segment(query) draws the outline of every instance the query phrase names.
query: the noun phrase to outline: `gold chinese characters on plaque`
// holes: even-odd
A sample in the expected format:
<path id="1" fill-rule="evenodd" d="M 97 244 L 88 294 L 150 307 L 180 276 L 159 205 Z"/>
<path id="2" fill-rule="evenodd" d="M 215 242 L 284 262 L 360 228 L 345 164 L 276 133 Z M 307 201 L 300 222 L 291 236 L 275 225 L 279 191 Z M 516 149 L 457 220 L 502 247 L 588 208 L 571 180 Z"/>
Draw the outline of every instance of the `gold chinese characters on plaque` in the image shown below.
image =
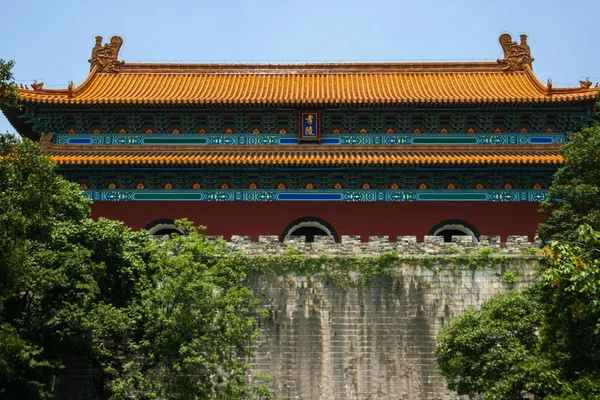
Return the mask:
<path id="1" fill-rule="evenodd" d="M 320 139 L 319 112 L 306 112 L 304 111 L 299 113 L 299 142 L 318 142 Z"/>

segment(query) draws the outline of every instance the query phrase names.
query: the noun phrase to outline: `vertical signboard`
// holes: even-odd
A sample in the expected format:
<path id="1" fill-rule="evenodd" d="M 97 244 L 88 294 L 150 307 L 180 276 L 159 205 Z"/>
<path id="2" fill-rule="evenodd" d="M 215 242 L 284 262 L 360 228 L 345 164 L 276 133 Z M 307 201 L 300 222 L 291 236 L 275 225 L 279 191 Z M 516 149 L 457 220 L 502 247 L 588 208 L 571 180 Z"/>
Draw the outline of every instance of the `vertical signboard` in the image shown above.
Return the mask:
<path id="1" fill-rule="evenodd" d="M 299 143 L 308 143 L 310 142 L 315 143 L 319 143 L 321 135 L 320 128 L 320 113 L 313 111 L 299 111 Z"/>

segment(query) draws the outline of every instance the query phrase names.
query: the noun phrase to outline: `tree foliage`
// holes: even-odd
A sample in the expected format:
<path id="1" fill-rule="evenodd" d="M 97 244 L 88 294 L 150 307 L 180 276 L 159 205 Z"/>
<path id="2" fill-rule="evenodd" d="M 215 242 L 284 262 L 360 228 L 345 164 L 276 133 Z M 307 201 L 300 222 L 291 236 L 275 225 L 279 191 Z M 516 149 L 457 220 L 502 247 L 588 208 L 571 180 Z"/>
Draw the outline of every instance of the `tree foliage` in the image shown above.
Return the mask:
<path id="1" fill-rule="evenodd" d="M 545 251 L 547 259 L 542 274 L 542 280 L 539 285 L 545 314 L 545 320 L 541 332 L 540 350 L 552 356 L 561 378 L 565 383 L 562 392 L 551 398 L 556 399 L 600 399 L 600 232 L 585 224 L 577 229 L 576 244 L 572 245 L 554 241 Z"/>
<path id="2" fill-rule="evenodd" d="M 253 296 L 252 291 L 241 284 L 246 275 L 247 260 L 239 254 L 231 254 L 223 240 L 210 240 L 188 222 L 183 221 L 183 228 L 187 235 L 173 235 L 156 249 L 155 258 L 156 271 L 152 274 L 150 285 L 143 290 L 139 302 L 130 310 L 134 319 L 139 322 L 128 333 L 134 335 L 126 341 L 123 350 L 125 355 L 116 369 L 118 378 L 112 381 L 115 398 L 126 399 L 134 392 L 139 399 L 171 398 L 176 399 L 224 399 L 269 398 L 269 392 L 263 388 L 255 388 L 247 385 L 245 377 L 248 367 L 243 359 L 250 355 L 247 345 L 258 337 L 254 318 L 258 313 L 258 302 Z"/>
<path id="3" fill-rule="evenodd" d="M 537 399 L 567 400 L 600 399 L 600 233 L 583 224 L 577 231 L 578 247 L 553 241 L 544 251 L 545 257 L 539 282 L 522 291 L 511 291 L 495 296 L 478 310 L 470 310 L 459 316 L 443 327 L 437 339 L 436 352 L 441 373 L 447 378 L 449 388 L 466 395 L 482 395 L 482 399 L 523 399 L 528 394 Z"/>
<path id="4" fill-rule="evenodd" d="M 30 398 L 35 398 L 34 394 L 44 397 L 46 382 L 41 378 L 57 366 L 52 359 L 44 354 L 44 344 L 40 339 L 42 328 L 36 325 L 32 309 L 39 306 L 48 306 L 39 297 L 40 290 L 52 289 L 49 283 L 45 280 L 46 276 L 39 276 L 38 249 L 45 245 L 58 226 L 77 223 L 89 215 L 89 202 L 81 197 L 77 186 L 58 178 L 49 159 L 42 155 L 37 145 L 29 141 L 19 142 L 11 135 L 1 135 L 0 140 L 0 196 L 2 203 L 0 210 L 0 335 L 8 346 L 2 348 L 2 374 L 0 378 L 0 387 L 7 393 L 28 393 Z M 39 290 L 32 290 L 39 283 Z M 54 276 L 47 274 L 49 280 Z"/>
<path id="5" fill-rule="evenodd" d="M 545 243 L 555 240 L 567 241 L 571 243 L 575 243 L 577 236 L 577 228 L 582 224 L 587 224 L 596 230 L 600 230 L 600 123 L 597 115 L 595 120 L 590 121 L 590 125 L 572 136 L 571 140 L 561 148 L 561 154 L 564 160 L 564 164 L 555 174 L 548 195 L 547 200 L 542 203 L 541 211 L 548 216 L 548 220 L 539 226 L 539 235 Z"/>
<path id="6" fill-rule="evenodd" d="M 154 241 L 144 232 L 135 232 L 118 222 L 103 219 L 89 220 L 90 202 L 81 196 L 80 188 L 58 176 L 50 159 L 42 153 L 39 145 L 26 139 L 19 141 L 11 135 L 2 135 L 0 142 L 0 310 L 0 397 L 8 399 L 50 399 L 55 389 L 53 382 L 64 372 L 65 361 L 74 356 L 89 360 L 97 376 L 96 398 L 126 399 L 134 396 L 139 399 L 164 398 L 191 399 L 238 399 L 270 396 L 266 390 L 249 386 L 245 378 L 248 367 L 242 360 L 249 354 L 248 347 L 257 336 L 254 318 L 260 311 L 250 291 L 242 285 L 246 266 L 244 259 L 227 253 L 224 243 L 210 241 L 190 225 L 185 228 L 192 233 L 187 236 L 175 236 L 159 242 Z"/>
<path id="7" fill-rule="evenodd" d="M 12 73 L 12 69 L 14 65 L 14 60 L 6 61 L 0 58 L 0 108 L 6 109 L 9 108 L 14 108 L 18 107 L 18 99 L 19 99 L 17 87 Z"/>

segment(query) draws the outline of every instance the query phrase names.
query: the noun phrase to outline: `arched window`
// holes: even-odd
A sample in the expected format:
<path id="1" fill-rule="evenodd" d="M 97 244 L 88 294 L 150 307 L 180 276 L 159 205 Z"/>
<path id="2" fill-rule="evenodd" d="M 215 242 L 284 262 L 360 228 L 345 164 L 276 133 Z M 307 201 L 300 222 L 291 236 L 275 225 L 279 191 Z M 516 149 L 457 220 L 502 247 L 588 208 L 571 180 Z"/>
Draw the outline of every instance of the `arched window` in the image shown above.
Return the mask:
<path id="1" fill-rule="evenodd" d="M 306 236 L 306 242 L 314 242 L 315 236 L 327 236 L 333 238 L 335 242 L 339 242 L 339 238 L 334 228 L 328 223 L 320 218 L 314 217 L 304 217 L 296 220 L 289 224 L 282 233 L 280 240 L 284 241 L 292 236 Z"/>
<path id="2" fill-rule="evenodd" d="M 183 234 L 186 233 L 176 226 L 173 219 L 160 219 L 152 222 L 145 227 L 149 235 L 154 236 L 159 236 L 170 235 L 174 233 Z"/>
<path id="3" fill-rule="evenodd" d="M 428 235 L 433 236 L 444 236 L 444 242 L 452 242 L 452 236 L 470 236 L 475 244 L 479 241 L 480 233 L 473 225 L 465 221 L 456 219 L 448 219 L 437 224 L 429 231 Z"/>

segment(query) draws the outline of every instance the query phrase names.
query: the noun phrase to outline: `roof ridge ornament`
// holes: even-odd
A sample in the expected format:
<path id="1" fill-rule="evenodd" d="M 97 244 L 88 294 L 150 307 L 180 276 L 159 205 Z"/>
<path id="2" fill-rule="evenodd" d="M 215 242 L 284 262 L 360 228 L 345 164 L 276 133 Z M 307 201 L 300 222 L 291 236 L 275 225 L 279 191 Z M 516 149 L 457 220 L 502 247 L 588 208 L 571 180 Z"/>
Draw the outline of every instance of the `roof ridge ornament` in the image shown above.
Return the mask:
<path id="1" fill-rule="evenodd" d="M 40 140 L 40 144 L 42 148 L 43 149 L 47 149 L 52 145 L 52 141 L 53 133 L 48 132 L 50 133 L 43 132 L 41 135 Z"/>
<path id="2" fill-rule="evenodd" d="M 530 48 L 527 42 L 527 34 L 521 34 L 520 37 L 521 43 L 513 42 L 510 34 L 505 33 L 505 34 L 500 35 L 499 40 L 504 52 L 504 59 L 497 59 L 497 62 L 500 63 L 505 71 L 521 71 L 525 70 L 525 65 L 529 65 L 531 68 L 531 63 L 535 60 L 531 56 Z"/>
<path id="3" fill-rule="evenodd" d="M 119 72 L 120 68 L 124 63 L 124 61 L 117 61 L 119 51 L 123 43 L 123 39 L 119 36 L 113 36 L 108 44 L 102 45 L 102 36 L 95 36 L 96 43 L 92 51 L 91 59 L 87 60 L 91 63 L 90 71 L 95 66 L 97 66 L 99 72 Z"/>
<path id="4" fill-rule="evenodd" d="M 37 91 L 42 89 L 44 84 L 43 82 L 38 83 L 35 79 L 31 85 L 34 91 Z"/>

